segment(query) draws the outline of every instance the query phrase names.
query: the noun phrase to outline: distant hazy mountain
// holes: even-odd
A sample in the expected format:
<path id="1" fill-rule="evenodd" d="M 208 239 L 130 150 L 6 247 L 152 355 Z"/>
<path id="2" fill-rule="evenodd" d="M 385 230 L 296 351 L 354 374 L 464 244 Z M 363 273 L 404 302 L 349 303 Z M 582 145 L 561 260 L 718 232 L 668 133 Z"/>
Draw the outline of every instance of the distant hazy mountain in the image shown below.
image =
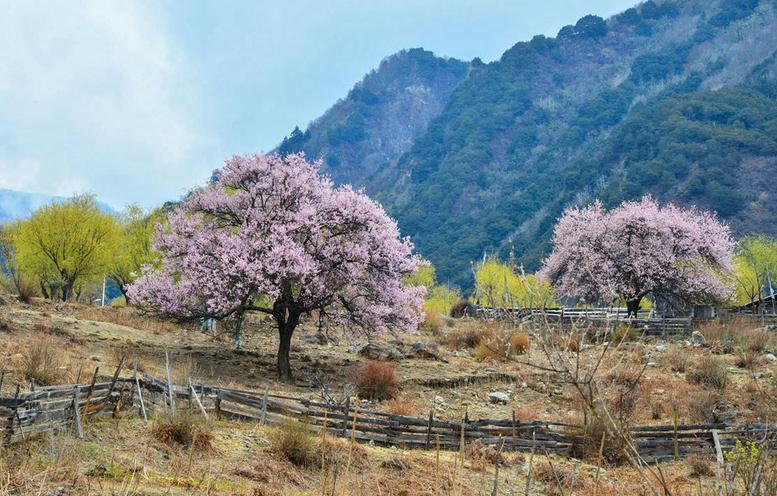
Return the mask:
<path id="1" fill-rule="evenodd" d="M 398 221 L 403 233 L 411 236 L 420 252 L 434 263 L 442 280 L 469 285 L 470 264 L 486 251 L 506 254 L 511 239 L 526 269 L 536 269 L 547 251 L 554 221 L 566 207 L 599 198 L 611 205 L 649 193 L 661 200 L 716 210 L 740 234 L 758 231 L 777 235 L 777 191 L 772 183 L 777 166 L 777 0 L 649 0 L 606 20 L 590 14 L 563 28 L 555 38 L 540 36 L 514 45 L 498 60 L 488 64 L 438 59 L 423 50 L 404 52 L 387 60 L 309 128 L 285 140 L 281 148 L 304 151 L 313 158 L 322 157 L 335 181 L 364 185 Z"/>
<path id="2" fill-rule="evenodd" d="M 25 218 L 38 208 L 49 203 L 53 200 L 60 201 L 66 200 L 66 198 L 34 193 L 23 192 L 6 189 L 0 189 L 0 224 L 21 218 Z M 99 201 L 98 204 L 103 211 L 109 213 L 114 213 L 114 210 L 108 205 Z"/>

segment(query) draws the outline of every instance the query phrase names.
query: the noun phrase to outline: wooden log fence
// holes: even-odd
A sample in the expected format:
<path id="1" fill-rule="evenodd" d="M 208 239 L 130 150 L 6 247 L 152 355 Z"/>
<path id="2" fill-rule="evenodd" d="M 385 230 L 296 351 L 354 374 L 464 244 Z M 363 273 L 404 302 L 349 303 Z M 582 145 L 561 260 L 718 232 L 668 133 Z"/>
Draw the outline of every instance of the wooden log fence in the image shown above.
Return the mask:
<path id="1" fill-rule="evenodd" d="M 303 421 L 319 432 L 325 429 L 332 436 L 355 439 L 360 442 L 411 449 L 430 449 L 439 445 L 440 449 L 460 450 L 462 438 L 465 444 L 476 443 L 499 450 L 549 453 L 577 457 L 582 453 L 583 431 L 581 426 L 552 422 L 522 421 L 514 416 L 507 419 L 485 419 L 454 421 L 438 419 L 431 410 L 427 416 L 404 416 L 360 407 L 347 400 L 340 403 L 328 403 L 311 399 L 271 393 L 268 387 L 258 392 L 193 384 L 168 386 L 168 381 L 137 374 L 127 378 L 115 377 L 110 382 L 44 387 L 0 399 L 0 439 L 5 446 L 41 433 L 56 430 L 71 430 L 75 435 L 88 427 L 88 418 L 115 415 L 119 411 L 168 413 L 177 398 L 179 411 L 188 404 L 194 413 L 199 412 L 211 418 L 276 425 L 288 421 Z M 716 445 L 724 451 L 730 450 L 738 440 L 755 440 L 773 450 L 777 444 L 777 424 L 728 425 L 724 424 L 632 426 L 628 432 L 632 442 L 646 461 L 652 463 L 681 458 L 694 454 L 716 455 Z"/>

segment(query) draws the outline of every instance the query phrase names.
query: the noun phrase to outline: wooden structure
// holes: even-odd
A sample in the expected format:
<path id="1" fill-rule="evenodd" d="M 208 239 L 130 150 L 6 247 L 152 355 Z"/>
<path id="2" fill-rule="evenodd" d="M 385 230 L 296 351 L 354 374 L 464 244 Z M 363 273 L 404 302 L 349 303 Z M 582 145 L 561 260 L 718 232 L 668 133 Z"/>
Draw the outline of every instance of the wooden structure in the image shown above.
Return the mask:
<path id="1" fill-rule="evenodd" d="M 315 430 L 326 430 L 330 435 L 376 444 L 411 449 L 429 449 L 439 444 L 442 449 L 460 450 L 462 441 L 467 444 L 477 441 L 482 445 L 510 451 L 537 451 L 569 456 L 580 456 L 584 430 L 581 426 L 513 418 L 451 421 L 435 418 L 433 410 L 425 417 L 404 416 L 355 406 L 347 399 L 340 404 L 270 393 L 268 387 L 259 392 L 192 384 L 179 386 L 148 376 L 115 379 L 108 382 L 50 387 L 17 394 L 13 397 L 0 399 L 0 436 L 3 444 L 13 443 L 43 432 L 66 429 L 79 435 L 90 417 L 116 414 L 122 410 L 133 410 L 146 417 L 146 410 L 161 412 L 171 410 L 172 405 L 214 418 L 265 424 L 277 424 L 291 420 L 307 422 Z M 753 439 L 774 449 L 776 425 L 759 424 L 742 426 L 708 424 L 702 425 L 639 426 L 629 429 L 629 437 L 646 461 L 657 462 L 700 453 L 715 455 L 715 436 L 723 450 L 729 450 L 738 439 Z"/>

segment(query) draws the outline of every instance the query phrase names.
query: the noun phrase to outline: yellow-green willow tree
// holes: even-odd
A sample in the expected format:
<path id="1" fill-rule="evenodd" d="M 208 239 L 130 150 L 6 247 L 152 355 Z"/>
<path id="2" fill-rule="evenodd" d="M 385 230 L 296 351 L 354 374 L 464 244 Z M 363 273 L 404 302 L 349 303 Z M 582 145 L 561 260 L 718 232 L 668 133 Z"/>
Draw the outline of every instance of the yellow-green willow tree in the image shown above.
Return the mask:
<path id="1" fill-rule="evenodd" d="M 29 219 L 20 222 L 13 235 L 17 266 L 23 275 L 36 278 L 44 296 L 69 301 L 77 298 L 84 283 L 102 278 L 109 268 L 117 245 L 119 230 L 113 217 L 101 211 L 93 196 L 81 195 L 62 202 L 53 202 L 36 210 Z"/>

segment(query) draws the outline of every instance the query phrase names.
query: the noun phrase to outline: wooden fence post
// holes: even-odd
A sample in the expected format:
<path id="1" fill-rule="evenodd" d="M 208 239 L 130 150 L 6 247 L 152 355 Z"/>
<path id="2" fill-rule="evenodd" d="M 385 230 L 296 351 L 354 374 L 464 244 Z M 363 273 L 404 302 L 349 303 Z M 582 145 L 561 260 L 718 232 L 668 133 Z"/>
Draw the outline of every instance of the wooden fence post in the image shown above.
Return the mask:
<path id="1" fill-rule="evenodd" d="M 217 420 L 221 420 L 221 398 L 217 396 L 214 401 L 214 407 Z"/>
<path id="2" fill-rule="evenodd" d="M 723 485 L 721 482 L 721 478 L 728 479 L 728 475 L 726 470 L 725 461 L 720 443 L 717 429 L 712 429 L 712 435 L 716 456 L 716 476 L 718 483 L 718 491 L 721 496 L 723 493 Z"/>
<path id="3" fill-rule="evenodd" d="M 74 386 L 73 399 L 73 411 L 74 421 L 76 432 L 76 436 L 79 440 L 83 438 L 83 431 L 81 422 L 80 413 L 78 393 L 79 392 L 78 385 Z"/>
<path id="4" fill-rule="evenodd" d="M 175 407 L 173 393 L 173 389 L 171 377 L 171 370 L 168 351 L 165 351 L 166 365 L 166 371 L 168 391 L 169 405 L 171 415 L 175 416 Z"/>
<path id="5" fill-rule="evenodd" d="M 269 390 L 269 386 L 266 386 L 264 392 L 262 400 L 261 414 L 260 419 L 260 425 L 266 425 L 266 419 L 267 409 Z"/>
<path id="6" fill-rule="evenodd" d="M 516 415 L 515 410 L 512 410 L 512 436 L 511 445 L 512 451 L 516 451 L 516 440 L 517 436 L 516 419 Z"/>
<path id="7" fill-rule="evenodd" d="M 93 389 L 95 385 L 97 376 L 99 370 L 99 366 L 97 366 L 94 371 L 93 376 L 91 383 L 87 392 L 87 396 L 85 402 L 85 404 L 82 410 L 82 417 L 86 418 L 87 411 L 90 401 L 92 397 Z"/>
<path id="8" fill-rule="evenodd" d="M 195 390 L 193 385 L 191 383 L 191 379 L 189 382 L 190 391 L 201 411 L 206 419 L 207 420 L 209 420 L 209 417 L 200 399 Z"/>
<path id="9" fill-rule="evenodd" d="M 348 423 L 349 414 L 350 408 L 350 395 L 346 399 L 343 410 L 344 410 L 344 417 L 341 430 L 341 437 L 347 437 Z"/>
<path id="10" fill-rule="evenodd" d="M 139 397 L 140 409 L 145 422 L 148 422 L 148 419 L 145 407 L 144 401 L 140 384 L 137 375 L 134 377 L 135 383 Z"/>
<path id="11" fill-rule="evenodd" d="M 425 449 L 429 450 L 431 439 L 431 435 L 433 419 L 433 412 L 434 412 L 433 408 L 430 408 L 429 414 L 429 418 L 427 426 L 426 440 L 425 445 Z"/>
<path id="12" fill-rule="evenodd" d="M 113 391 L 119 375 L 123 367 L 126 356 L 126 352 L 121 355 L 120 361 L 114 374 L 112 378 L 111 384 L 108 391 L 106 395 L 106 399 L 108 399 Z"/>

